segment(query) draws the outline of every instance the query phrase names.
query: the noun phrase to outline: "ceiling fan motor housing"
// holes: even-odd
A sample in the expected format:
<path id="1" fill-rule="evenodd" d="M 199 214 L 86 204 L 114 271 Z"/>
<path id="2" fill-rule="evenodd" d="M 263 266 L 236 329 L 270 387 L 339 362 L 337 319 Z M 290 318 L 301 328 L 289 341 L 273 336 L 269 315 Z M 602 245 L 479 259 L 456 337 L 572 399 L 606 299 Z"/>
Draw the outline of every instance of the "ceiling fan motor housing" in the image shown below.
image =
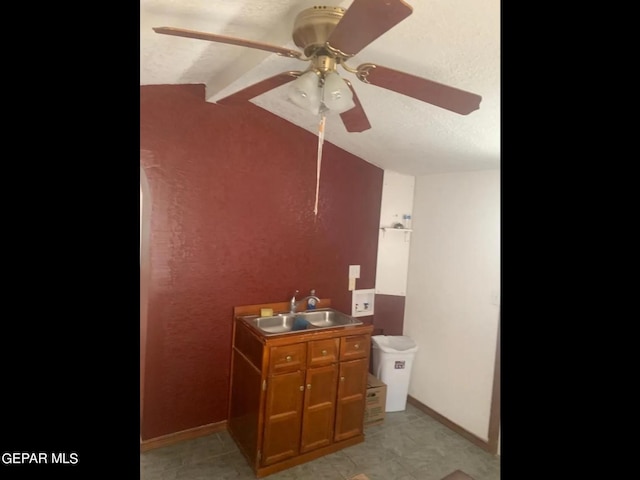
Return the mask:
<path id="1" fill-rule="evenodd" d="M 304 54 L 308 57 L 312 57 L 317 51 L 326 47 L 326 43 L 328 38 L 342 18 L 346 10 L 340 7 L 326 6 L 314 6 L 299 13 L 295 19 L 292 37 L 296 45 L 304 50 Z"/>

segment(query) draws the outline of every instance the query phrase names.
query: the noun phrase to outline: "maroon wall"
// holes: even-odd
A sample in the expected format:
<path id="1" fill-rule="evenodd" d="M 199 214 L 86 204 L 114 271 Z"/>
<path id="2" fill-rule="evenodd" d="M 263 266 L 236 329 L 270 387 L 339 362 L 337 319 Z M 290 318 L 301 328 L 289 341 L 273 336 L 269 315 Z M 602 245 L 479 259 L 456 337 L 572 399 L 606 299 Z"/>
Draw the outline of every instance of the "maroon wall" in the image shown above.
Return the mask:
<path id="1" fill-rule="evenodd" d="M 141 163 L 149 183 L 151 210 L 146 360 L 144 367 L 144 414 L 141 425 L 142 440 L 227 419 L 232 310 L 235 305 L 287 301 L 297 288 L 305 295 L 313 287 L 319 296 L 332 299 L 334 308 L 350 312 L 352 295 L 348 290 L 348 264 L 362 265 L 358 288 L 374 288 L 383 170 L 326 142 L 323 151 L 318 217 L 313 214 L 315 196 L 317 137 L 251 104 L 240 107 L 226 107 L 205 102 L 203 85 L 140 86 Z M 326 120 L 341 122 L 336 116 Z"/>
<path id="2" fill-rule="evenodd" d="M 405 303 L 405 296 L 379 294 L 375 294 L 375 312 L 373 324 L 376 328 L 382 330 L 377 334 L 390 335 L 403 335 L 403 327 Z"/>

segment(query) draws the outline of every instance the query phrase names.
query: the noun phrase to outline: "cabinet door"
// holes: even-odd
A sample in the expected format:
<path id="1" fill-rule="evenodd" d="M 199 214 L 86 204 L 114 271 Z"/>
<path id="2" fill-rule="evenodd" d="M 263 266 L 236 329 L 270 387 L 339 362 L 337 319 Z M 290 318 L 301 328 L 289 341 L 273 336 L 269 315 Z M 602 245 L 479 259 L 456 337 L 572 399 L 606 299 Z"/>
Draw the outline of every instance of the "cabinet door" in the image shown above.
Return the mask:
<path id="1" fill-rule="evenodd" d="M 264 434 L 262 444 L 262 465 L 266 466 L 281 461 L 299 454 L 302 409 L 304 390 L 304 370 L 273 376 L 268 378 Z"/>
<path id="2" fill-rule="evenodd" d="M 337 398 L 337 407 L 335 429 L 335 441 L 341 441 L 362 434 L 363 430 L 365 403 L 366 386 L 368 369 L 368 358 L 363 358 L 357 360 L 349 361 L 340 363 L 340 367 Z"/>
<path id="3" fill-rule="evenodd" d="M 332 443 L 334 427 L 338 368 L 335 363 L 324 367 L 311 368 L 307 370 L 304 403 L 301 448 L 301 454 L 320 447 L 326 446 Z"/>

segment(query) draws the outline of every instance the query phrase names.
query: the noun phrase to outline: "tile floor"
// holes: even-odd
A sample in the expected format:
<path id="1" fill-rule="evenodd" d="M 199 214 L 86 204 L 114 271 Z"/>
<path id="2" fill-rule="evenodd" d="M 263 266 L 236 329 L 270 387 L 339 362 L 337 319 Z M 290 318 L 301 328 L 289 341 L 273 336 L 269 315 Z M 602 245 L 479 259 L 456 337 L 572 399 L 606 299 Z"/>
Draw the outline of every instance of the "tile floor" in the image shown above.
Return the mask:
<path id="1" fill-rule="evenodd" d="M 478 480 L 500 480 L 500 458 L 488 453 L 414 407 L 408 403 L 406 410 L 401 412 L 387 412 L 385 423 L 365 428 L 365 442 L 301 465 L 264 477 L 268 480 L 345 480 L 363 472 L 371 480 L 440 480 L 458 468 Z M 253 472 L 227 432 L 213 434 L 140 454 L 141 480 L 255 480 Z"/>

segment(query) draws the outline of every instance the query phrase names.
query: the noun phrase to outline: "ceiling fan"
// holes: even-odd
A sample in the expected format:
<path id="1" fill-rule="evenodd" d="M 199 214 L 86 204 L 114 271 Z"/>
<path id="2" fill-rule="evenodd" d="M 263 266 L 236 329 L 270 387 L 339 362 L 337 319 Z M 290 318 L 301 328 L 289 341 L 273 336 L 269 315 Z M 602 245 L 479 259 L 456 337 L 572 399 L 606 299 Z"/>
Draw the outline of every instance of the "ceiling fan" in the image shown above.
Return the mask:
<path id="1" fill-rule="evenodd" d="M 227 105 L 245 102 L 268 91 L 290 82 L 288 97 L 295 104 L 313 113 L 339 113 L 348 132 L 362 132 L 372 127 L 351 83 L 337 74 L 338 65 L 355 75 L 360 81 L 399 93 L 465 116 L 480 107 L 481 96 L 423 78 L 372 63 L 364 63 L 355 68 L 347 65 L 347 61 L 376 39 L 413 13 L 412 7 L 402 0 L 354 0 L 348 9 L 331 6 L 316 6 L 301 11 L 295 19 L 292 35 L 295 44 L 301 48 L 302 52 L 278 46 L 245 39 L 170 27 L 153 27 L 156 33 L 211 41 L 269 51 L 282 56 L 310 62 L 309 67 L 302 71 L 286 71 L 261 81 L 221 99 L 216 103 Z"/>

